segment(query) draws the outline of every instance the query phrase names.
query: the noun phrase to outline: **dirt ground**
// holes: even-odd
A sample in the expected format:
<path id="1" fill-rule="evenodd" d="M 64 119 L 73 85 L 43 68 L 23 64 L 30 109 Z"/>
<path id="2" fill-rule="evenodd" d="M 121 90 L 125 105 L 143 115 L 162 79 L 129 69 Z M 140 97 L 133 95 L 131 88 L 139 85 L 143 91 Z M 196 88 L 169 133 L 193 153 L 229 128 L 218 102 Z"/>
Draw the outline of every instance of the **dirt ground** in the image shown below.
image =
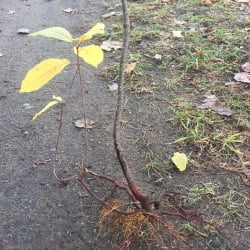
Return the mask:
<path id="1" fill-rule="evenodd" d="M 47 27 L 58 26 L 66 28 L 76 38 L 91 27 L 101 16 L 109 11 L 109 0 L 104 4 L 100 1 L 88 0 L 84 1 L 50 0 L 33 1 L 29 0 L 2 0 L 0 4 L 0 65 L 1 69 L 0 74 L 0 178 L 0 249 L 6 250 L 85 249 L 113 249 L 109 237 L 100 237 L 96 223 L 99 217 L 100 204 L 92 199 L 88 193 L 76 182 L 64 185 L 55 179 L 53 173 L 53 160 L 57 135 L 60 110 L 56 107 L 43 115 L 36 121 L 32 121 L 32 115 L 48 102 L 55 90 L 48 86 L 39 92 L 28 94 L 18 94 L 20 84 L 28 69 L 43 59 L 53 57 L 74 59 L 70 44 L 40 37 L 33 38 L 17 32 L 21 28 L 29 29 L 31 33 Z M 230 178 L 230 185 L 239 186 L 246 192 L 247 188 L 241 183 L 241 177 L 212 168 L 198 173 L 191 171 L 184 176 L 171 167 L 168 170 L 167 183 L 153 184 L 159 178 L 158 174 L 150 176 L 140 170 L 148 160 L 145 156 L 146 151 L 154 152 L 159 157 L 168 161 L 171 155 L 179 149 L 178 145 L 165 146 L 170 142 L 175 140 L 181 131 L 173 130 L 173 124 L 165 119 L 171 115 L 166 102 L 167 94 L 159 90 L 155 95 L 127 94 L 123 131 L 122 129 L 124 149 L 132 166 L 132 171 L 141 186 L 146 192 L 170 190 L 180 191 L 194 184 L 214 183 L 225 184 L 219 188 L 221 192 L 228 187 Z M 118 179 L 123 178 L 115 155 L 112 136 L 114 115 L 117 94 L 108 90 L 108 82 L 99 76 L 105 65 L 105 61 L 97 71 L 88 66 L 83 69 L 83 76 L 85 80 L 86 108 L 87 116 L 94 121 L 93 128 L 88 130 L 88 162 L 92 169 L 99 173 L 113 176 Z M 63 122 L 64 126 L 59 151 L 58 172 L 60 176 L 67 177 L 77 173 L 78 165 L 82 158 L 84 139 L 84 132 L 74 126 L 74 121 L 81 118 L 79 87 L 73 90 L 71 101 L 67 107 L 68 111 Z M 249 206 L 245 206 L 241 211 L 245 219 L 232 218 L 226 221 L 223 229 L 226 235 L 232 238 L 233 244 L 218 233 L 212 232 L 206 237 L 198 237 L 191 232 L 185 246 L 178 248 L 170 242 L 166 249 L 233 249 L 244 250 L 249 248 L 250 242 Z M 61 92 L 67 91 L 73 76 L 71 65 L 53 81 Z M 205 213 L 210 213 L 210 218 L 218 219 L 215 210 L 208 206 L 206 198 L 196 203 L 196 208 Z M 95 193 L 102 197 L 105 193 L 106 183 L 96 182 L 89 178 L 89 183 Z M 135 242 L 129 249 L 148 249 L 147 243 Z M 118 60 L 120 53 L 107 54 L 107 61 Z M 76 10 L 72 13 L 62 12 L 69 7 Z M 153 244 L 150 249 L 161 249 L 157 244 Z M 158 107 L 149 107 L 152 102 Z"/>

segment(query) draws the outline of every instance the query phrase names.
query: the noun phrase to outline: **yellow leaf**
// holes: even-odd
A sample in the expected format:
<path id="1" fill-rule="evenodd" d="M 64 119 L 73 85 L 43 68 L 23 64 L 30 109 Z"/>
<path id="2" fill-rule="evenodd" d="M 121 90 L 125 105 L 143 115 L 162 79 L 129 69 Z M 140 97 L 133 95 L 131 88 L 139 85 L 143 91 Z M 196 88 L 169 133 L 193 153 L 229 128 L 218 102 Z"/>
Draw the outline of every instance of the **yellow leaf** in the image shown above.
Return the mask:
<path id="1" fill-rule="evenodd" d="M 186 168 L 188 160 L 187 156 L 183 153 L 175 152 L 171 159 L 172 161 L 175 165 L 180 171 L 184 171 Z"/>
<path id="2" fill-rule="evenodd" d="M 39 116 L 53 106 L 61 102 L 62 102 L 62 98 L 59 96 L 54 96 L 53 94 L 53 98 L 54 100 L 49 102 L 45 107 L 34 115 L 32 119 L 33 120 L 37 119 Z"/>
<path id="3" fill-rule="evenodd" d="M 95 35 L 100 34 L 102 34 L 106 33 L 104 31 L 105 25 L 102 23 L 98 23 L 87 32 L 81 36 L 73 40 L 79 41 L 78 42 L 79 44 L 83 42 L 84 41 L 89 40 Z"/>
<path id="4" fill-rule="evenodd" d="M 60 40 L 62 40 L 68 42 L 72 42 L 73 40 L 72 36 L 66 29 L 59 27 L 49 27 L 51 28 L 44 29 L 40 31 L 32 33 L 28 36 L 38 36 L 38 35 L 46 37 L 54 38 Z"/>
<path id="5" fill-rule="evenodd" d="M 52 59 L 47 59 L 34 66 L 33 68 L 29 70 L 24 79 L 22 82 L 21 86 L 20 93 L 27 92 L 32 92 L 38 90 L 42 87 L 50 80 L 55 76 L 61 72 L 64 68 L 66 66 L 70 63 L 67 59 L 56 59 L 50 58 Z"/>
<path id="6" fill-rule="evenodd" d="M 81 47 L 77 49 L 78 48 L 74 47 L 74 52 L 80 57 L 87 63 L 97 68 L 98 65 L 103 61 L 103 57 L 104 57 L 102 49 L 98 46 L 94 45 L 88 45 L 90 46 Z"/>

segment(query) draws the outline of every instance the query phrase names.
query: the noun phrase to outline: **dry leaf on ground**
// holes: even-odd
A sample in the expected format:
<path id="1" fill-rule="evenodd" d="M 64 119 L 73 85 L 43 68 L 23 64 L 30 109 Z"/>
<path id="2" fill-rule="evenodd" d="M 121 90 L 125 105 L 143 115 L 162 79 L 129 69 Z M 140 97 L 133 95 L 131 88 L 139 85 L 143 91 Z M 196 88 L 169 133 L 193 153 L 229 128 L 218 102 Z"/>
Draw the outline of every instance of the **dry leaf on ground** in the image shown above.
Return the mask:
<path id="1" fill-rule="evenodd" d="M 250 4 L 250 0 L 235 0 L 235 2 L 242 3 L 246 3 Z"/>
<path id="2" fill-rule="evenodd" d="M 183 37 L 182 32 L 183 31 L 176 30 L 174 31 L 173 32 L 173 37 L 176 38 L 182 38 Z"/>
<path id="3" fill-rule="evenodd" d="M 134 70 L 136 65 L 136 63 L 129 63 L 131 64 L 127 64 L 124 72 L 127 74 L 131 74 Z"/>
<path id="4" fill-rule="evenodd" d="M 185 22 L 187 21 L 180 20 L 176 20 L 175 18 L 174 23 L 174 25 L 178 25 L 181 26 L 187 23 Z"/>
<path id="5" fill-rule="evenodd" d="M 160 54 L 155 54 L 154 58 L 159 61 L 163 58 L 162 57 Z"/>
<path id="6" fill-rule="evenodd" d="M 107 13 L 103 15 L 102 16 L 103 19 L 107 19 L 113 16 L 117 15 L 117 12 L 113 11 L 108 13 Z"/>
<path id="7" fill-rule="evenodd" d="M 103 41 L 100 47 L 104 50 L 107 51 L 115 50 L 123 48 L 122 47 L 122 43 L 118 41 L 106 40 L 107 41 Z"/>
<path id="8" fill-rule="evenodd" d="M 173 4 L 175 0 L 162 0 L 162 3 L 166 3 Z"/>
<path id="9" fill-rule="evenodd" d="M 201 0 L 201 5 L 206 6 L 211 6 L 213 3 L 213 1 L 211 0 Z"/>
<path id="10" fill-rule="evenodd" d="M 89 118 L 86 118 L 86 123 L 83 117 L 82 119 L 76 120 L 74 123 L 75 127 L 80 128 L 84 128 L 91 129 L 94 128 L 90 125 L 93 125 L 95 122 Z"/>
<path id="11" fill-rule="evenodd" d="M 240 82 L 236 82 L 232 81 L 233 82 L 226 82 L 224 85 L 228 87 L 235 88 L 237 88 L 241 86 L 241 83 Z"/>
<path id="12" fill-rule="evenodd" d="M 249 62 L 245 62 L 247 63 L 244 63 L 241 67 L 244 72 L 250 73 L 250 63 Z"/>
<path id="13" fill-rule="evenodd" d="M 224 107 L 217 97 L 214 95 L 206 94 L 208 95 L 204 95 L 205 99 L 201 102 L 203 103 L 199 105 L 198 104 L 197 109 L 207 109 L 212 110 L 219 114 L 220 115 L 230 116 L 234 113 L 228 108 Z"/>
<path id="14" fill-rule="evenodd" d="M 250 83 L 250 74 L 246 72 L 241 72 L 239 73 L 235 73 L 234 75 L 234 79 L 239 82 L 248 83 Z"/>

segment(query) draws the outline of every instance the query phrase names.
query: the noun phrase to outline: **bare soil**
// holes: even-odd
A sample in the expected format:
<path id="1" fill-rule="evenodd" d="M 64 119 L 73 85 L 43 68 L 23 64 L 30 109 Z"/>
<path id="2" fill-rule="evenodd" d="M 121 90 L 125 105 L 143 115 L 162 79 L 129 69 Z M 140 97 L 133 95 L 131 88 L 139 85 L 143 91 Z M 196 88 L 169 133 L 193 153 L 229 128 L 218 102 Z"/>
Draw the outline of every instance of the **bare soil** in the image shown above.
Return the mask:
<path id="1" fill-rule="evenodd" d="M 25 28 L 33 32 L 47 27 L 58 26 L 66 28 L 75 38 L 88 30 L 102 15 L 108 13 L 108 6 L 103 5 L 101 1 L 89 1 L 44 0 L 38 1 L 24 0 L 2 0 L 0 4 L 0 65 L 1 69 L 0 104 L 0 220 L 0 249 L 6 250 L 85 249 L 113 249 L 110 237 L 100 237 L 97 225 L 101 205 L 88 194 L 79 183 L 73 182 L 64 185 L 55 179 L 53 173 L 53 164 L 60 112 L 59 108 L 52 109 L 33 122 L 31 116 L 47 103 L 56 91 L 67 92 L 73 76 L 73 66 L 69 67 L 53 81 L 57 89 L 53 89 L 50 85 L 37 93 L 25 94 L 18 93 L 22 79 L 32 66 L 44 59 L 53 57 L 75 59 L 69 44 L 51 39 L 29 37 L 18 33 L 18 29 Z M 124 149 L 136 180 L 145 192 L 159 192 L 167 190 L 183 193 L 195 184 L 200 185 L 207 183 L 219 184 L 220 188 L 217 192 L 221 194 L 233 186 L 246 193 L 248 189 L 242 184 L 241 176 L 218 170 L 213 162 L 207 162 L 208 166 L 201 171 L 189 171 L 182 175 L 168 162 L 172 154 L 180 149 L 177 144 L 168 144 L 176 139 L 181 132 L 168 120 L 172 113 L 169 107 L 167 90 L 159 88 L 154 95 L 134 94 L 127 94 L 122 132 Z M 119 179 L 123 179 L 115 154 L 113 143 L 113 124 L 117 93 L 108 91 L 108 82 L 99 76 L 105 65 L 105 61 L 97 71 L 88 66 L 82 70 L 85 83 L 86 107 L 87 116 L 94 121 L 93 128 L 88 130 L 88 163 L 92 170 Z M 166 249 L 233 249 L 244 250 L 250 247 L 249 202 L 247 206 L 242 206 L 242 219 L 238 217 L 230 217 L 222 227 L 225 234 L 232 242 L 216 232 L 212 232 L 206 237 L 191 232 L 185 244 L 180 248 L 170 241 Z M 63 135 L 60 142 L 58 164 L 58 175 L 66 177 L 76 174 L 82 159 L 85 133 L 74 126 L 74 121 L 82 117 L 79 86 L 73 90 L 71 101 L 68 105 L 63 124 Z M 142 169 L 148 161 L 147 152 L 152 152 L 167 163 L 167 173 L 164 177 L 167 181 L 155 183 L 160 177 L 157 172 L 149 177 Z M 193 208 L 205 214 L 207 218 L 220 220 L 220 216 L 210 204 L 210 196 L 204 194 L 204 198 L 197 202 Z M 94 193 L 101 197 L 105 196 L 108 185 L 104 182 L 98 182 L 89 178 L 88 182 Z M 147 249 L 149 246 L 147 242 L 135 241 L 128 249 Z M 107 62 L 117 61 L 120 55 L 119 51 L 106 55 Z M 66 13 L 62 10 L 70 7 L 76 11 L 72 13 Z M 152 245 L 150 249 L 161 249 L 157 243 Z"/>

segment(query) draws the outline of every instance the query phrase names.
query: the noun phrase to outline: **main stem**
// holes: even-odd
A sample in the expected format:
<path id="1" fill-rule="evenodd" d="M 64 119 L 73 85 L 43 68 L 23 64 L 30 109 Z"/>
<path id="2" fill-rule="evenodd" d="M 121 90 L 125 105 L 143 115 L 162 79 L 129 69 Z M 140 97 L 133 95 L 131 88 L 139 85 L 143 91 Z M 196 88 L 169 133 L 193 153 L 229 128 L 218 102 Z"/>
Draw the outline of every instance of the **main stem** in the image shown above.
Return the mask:
<path id="1" fill-rule="evenodd" d="M 128 52 L 129 39 L 130 29 L 130 22 L 128 12 L 127 0 L 121 0 L 123 13 L 123 22 L 124 27 L 123 40 L 123 47 L 120 62 L 119 78 L 118 93 L 117 106 L 115 115 L 114 132 L 114 141 L 116 153 L 121 166 L 122 170 L 127 182 L 130 189 L 134 196 L 140 203 L 142 208 L 146 210 L 150 210 L 150 203 L 148 197 L 142 193 L 142 192 L 136 184 L 132 175 L 129 167 L 123 153 L 123 149 L 121 145 L 120 138 L 121 138 L 120 133 L 121 117 L 123 109 L 124 101 L 124 84 L 125 78 L 124 73 L 126 60 Z"/>

